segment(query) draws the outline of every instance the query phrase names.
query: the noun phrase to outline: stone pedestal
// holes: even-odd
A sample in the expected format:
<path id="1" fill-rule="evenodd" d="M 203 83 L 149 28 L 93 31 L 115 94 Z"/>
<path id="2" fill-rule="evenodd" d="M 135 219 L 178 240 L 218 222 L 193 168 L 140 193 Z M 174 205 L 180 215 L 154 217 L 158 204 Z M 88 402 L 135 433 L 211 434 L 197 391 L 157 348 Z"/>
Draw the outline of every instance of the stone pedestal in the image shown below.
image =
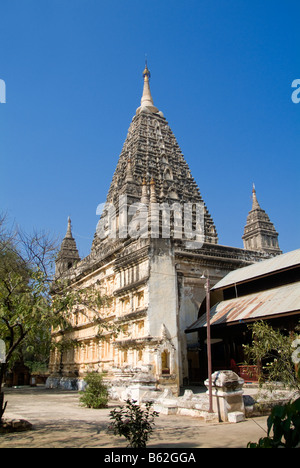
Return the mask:
<path id="1" fill-rule="evenodd" d="M 232 371 L 226 370 L 218 371 L 212 374 L 212 384 L 213 406 L 213 411 L 217 413 L 220 421 L 227 422 L 239 422 L 245 420 L 245 410 L 243 398 L 243 388 L 244 380 L 240 378 L 237 374 Z M 209 382 L 207 379 L 204 384 L 209 388 Z"/>
<path id="2" fill-rule="evenodd" d="M 145 394 L 149 392 L 153 392 L 157 391 L 155 385 L 146 385 L 142 383 L 136 383 L 136 384 L 129 386 L 126 393 L 131 399 L 135 401 L 139 404 L 141 403 Z"/>

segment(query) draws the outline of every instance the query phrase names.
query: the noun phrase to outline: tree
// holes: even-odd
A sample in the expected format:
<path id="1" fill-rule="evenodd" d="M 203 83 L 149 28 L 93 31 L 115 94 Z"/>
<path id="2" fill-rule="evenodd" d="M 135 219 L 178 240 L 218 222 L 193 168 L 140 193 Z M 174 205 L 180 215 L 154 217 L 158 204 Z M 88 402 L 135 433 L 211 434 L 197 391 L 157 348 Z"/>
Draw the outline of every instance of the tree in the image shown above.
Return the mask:
<path id="1" fill-rule="evenodd" d="M 247 364 L 255 364 L 260 363 L 262 367 L 260 375 L 260 381 L 277 382 L 283 383 L 286 387 L 300 391 L 300 374 L 294 358 L 295 354 L 295 349 L 294 344 L 297 337 L 295 334 L 291 334 L 283 333 L 279 330 L 273 329 L 270 325 L 263 321 L 258 321 L 249 327 L 252 331 L 253 341 L 251 345 L 245 345 L 244 348 Z"/>
<path id="2" fill-rule="evenodd" d="M 73 317 L 79 304 L 94 312 L 93 322 L 99 326 L 99 338 L 101 338 L 101 330 L 110 327 L 100 315 L 99 311 L 103 305 L 108 303 L 108 298 L 102 297 L 96 286 L 83 289 L 76 289 L 67 278 L 55 278 L 55 283 L 53 280 L 55 260 L 58 252 L 58 243 L 46 233 L 38 232 L 28 235 L 18 230 L 12 234 L 5 228 L 5 218 L 0 216 L 0 337 L 6 344 L 6 360 L 0 364 L 0 423 L 6 407 L 3 394 L 1 390 L 4 377 L 8 367 L 16 355 L 23 349 L 37 353 L 46 343 L 47 345 L 43 352 L 47 352 L 51 339 L 51 329 L 58 330 L 61 336 L 57 342 L 52 341 L 52 345 L 59 347 L 62 354 L 64 348 L 77 345 L 75 341 L 68 338 L 67 331 L 72 329 Z"/>
<path id="3" fill-rule="evenodd" d="M 35 233 L 30 237 L 16 230 L 12 236 L 5 227 L 5 218 L 1 216 L 0 243 L 0 337 L 5 342 L 6 348 L 5 361 L 0 364 L 0 389 L 1 389 L 4 377 L 9 365 L 24 346 L 37 346 L 37 337 L 44 339 L 50 335 L 50 329 L 53 324 L 62 324 L 63 314 L 57 314 L 52 308 L 50 289 L 54 261 L 58 246 L 44 233 Z M 3 392 L 1 390 L 0 406 L 0 419 L 4 415 L 5 408 Z"/>

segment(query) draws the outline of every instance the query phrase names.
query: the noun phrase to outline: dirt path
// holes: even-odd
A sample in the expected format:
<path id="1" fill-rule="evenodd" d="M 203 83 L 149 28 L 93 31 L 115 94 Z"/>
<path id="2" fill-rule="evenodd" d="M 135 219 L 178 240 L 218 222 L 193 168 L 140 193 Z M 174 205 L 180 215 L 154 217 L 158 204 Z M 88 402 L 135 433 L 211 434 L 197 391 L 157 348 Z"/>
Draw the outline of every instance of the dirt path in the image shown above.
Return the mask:
<path id="1" fill-rule="evenodd" d="M 29 432 L 0 435 L 0 448 L 109 448 L 126 447 L 126 441 L 107 433 L 107 427 L 110 421 L 109 414 L 112 408 L 119 405 L 115 402 L 110 402 L 108 409 L 98 410 L 88 409 L 79 406 L 79 397 L 77 392 L 44 389 L 44 387 L 30 388 L 26 387 L 18 389 L 5 389 L 8 405 L 5 418 L 27 419 L 35 428 Z M 147 448 L 216 448 L 220 447 L 237 448 L 245 448 L 249 441 L 256 441 L 266 435 L 266 417 L 248 419 L 244 422 L 236 424 L 208 424 L 199 419 L 186 416 L 170 416 L 160 415 L 156 422 L 156 428 Z"/>

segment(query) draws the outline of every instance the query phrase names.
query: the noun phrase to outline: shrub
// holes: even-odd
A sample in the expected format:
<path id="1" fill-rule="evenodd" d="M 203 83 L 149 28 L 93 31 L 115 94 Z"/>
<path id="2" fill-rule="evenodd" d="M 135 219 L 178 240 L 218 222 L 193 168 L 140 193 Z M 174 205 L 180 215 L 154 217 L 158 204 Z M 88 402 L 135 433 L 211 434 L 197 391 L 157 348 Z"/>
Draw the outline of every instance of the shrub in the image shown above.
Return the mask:
<path id="1" fill-rule="evenodd" d="M 246 359 L 246 364 L 253 364 L 262 363 L 262 371 L 260 374 L 260 384 L 267 380 L 269 384 L 280 382 L 286 387 L 300 391 L 300 373 L 296 366 L 295 355 L 299 351 L 295 350 L 295 346 L 297 335 L 285 333 L 283 331 L 272 328 L 267 322 L 259 321 L 248 327 L 252 331 L 253 341 L 251 345 L 244 345 L 244 351 Z M 297 326 L 296 331 L 300 328 Z"/>
<path id="2" fill-rule="evenodd" d="M 126 402 L 126 407 L 119 407 L 119 410 L 116 409 L 110 412 L 110 418 L 113 422 L 109 429 L 115 435 L 124 436 L 129 442 L 128 447 L 135 448 L 145 448 L 148 440 L 154 429 L 154 418 L 160 416 L 158 412 L 152 410 L 153 403 L 147 402 L 144 410 L 134 401 L 128 400 Z"/>
<path id="3" fill-rule="evenodd" d="M 275 406 L 272 411 L 267 423 L 268 427 L 268 436 L 260 439 L 258 443 L 253 443 L 249 442 L 247 448 L 300 448 L 300 397 L 296 401 L 287 403 L 286 405 L 280 406 Z M 270 434 L 273 428 L 273 434 L 271 438 Z"/>
<path id="4" fill-rule="evenodd" d="M 93 373 L 88 373 L 84 379 L 87 385 L 86 389 L 79 394 L 81 394 L 80 401 L 83 406 L 90 408 L 98 409 L 103 408 L 107 406 L 108 398 L 108 390 L 106 386 L 103 382 L 102 374 L 91 372 Z"/>

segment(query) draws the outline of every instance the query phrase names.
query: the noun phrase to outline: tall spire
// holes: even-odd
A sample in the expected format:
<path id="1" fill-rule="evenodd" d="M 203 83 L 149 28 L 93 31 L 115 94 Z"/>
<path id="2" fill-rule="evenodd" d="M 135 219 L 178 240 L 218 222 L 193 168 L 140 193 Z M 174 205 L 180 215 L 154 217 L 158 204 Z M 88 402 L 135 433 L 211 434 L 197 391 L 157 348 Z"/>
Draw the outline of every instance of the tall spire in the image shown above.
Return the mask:
<path id="1" fill-rule="evenodd" d="M 149 111 L 153 113 L 157 113 L 159 112 L 158 108 L 155 107 L 154 104 L 150 89 L 150 77 L 151 75 L 147 65 L 147 61 L 146 59 L 145 68 L 143 72 L 144 85 L 143 90 L 143 94 L 141 100 L 141 105 L 137 110 L 136 112 L 137 114 L 143 111 Z"/>

